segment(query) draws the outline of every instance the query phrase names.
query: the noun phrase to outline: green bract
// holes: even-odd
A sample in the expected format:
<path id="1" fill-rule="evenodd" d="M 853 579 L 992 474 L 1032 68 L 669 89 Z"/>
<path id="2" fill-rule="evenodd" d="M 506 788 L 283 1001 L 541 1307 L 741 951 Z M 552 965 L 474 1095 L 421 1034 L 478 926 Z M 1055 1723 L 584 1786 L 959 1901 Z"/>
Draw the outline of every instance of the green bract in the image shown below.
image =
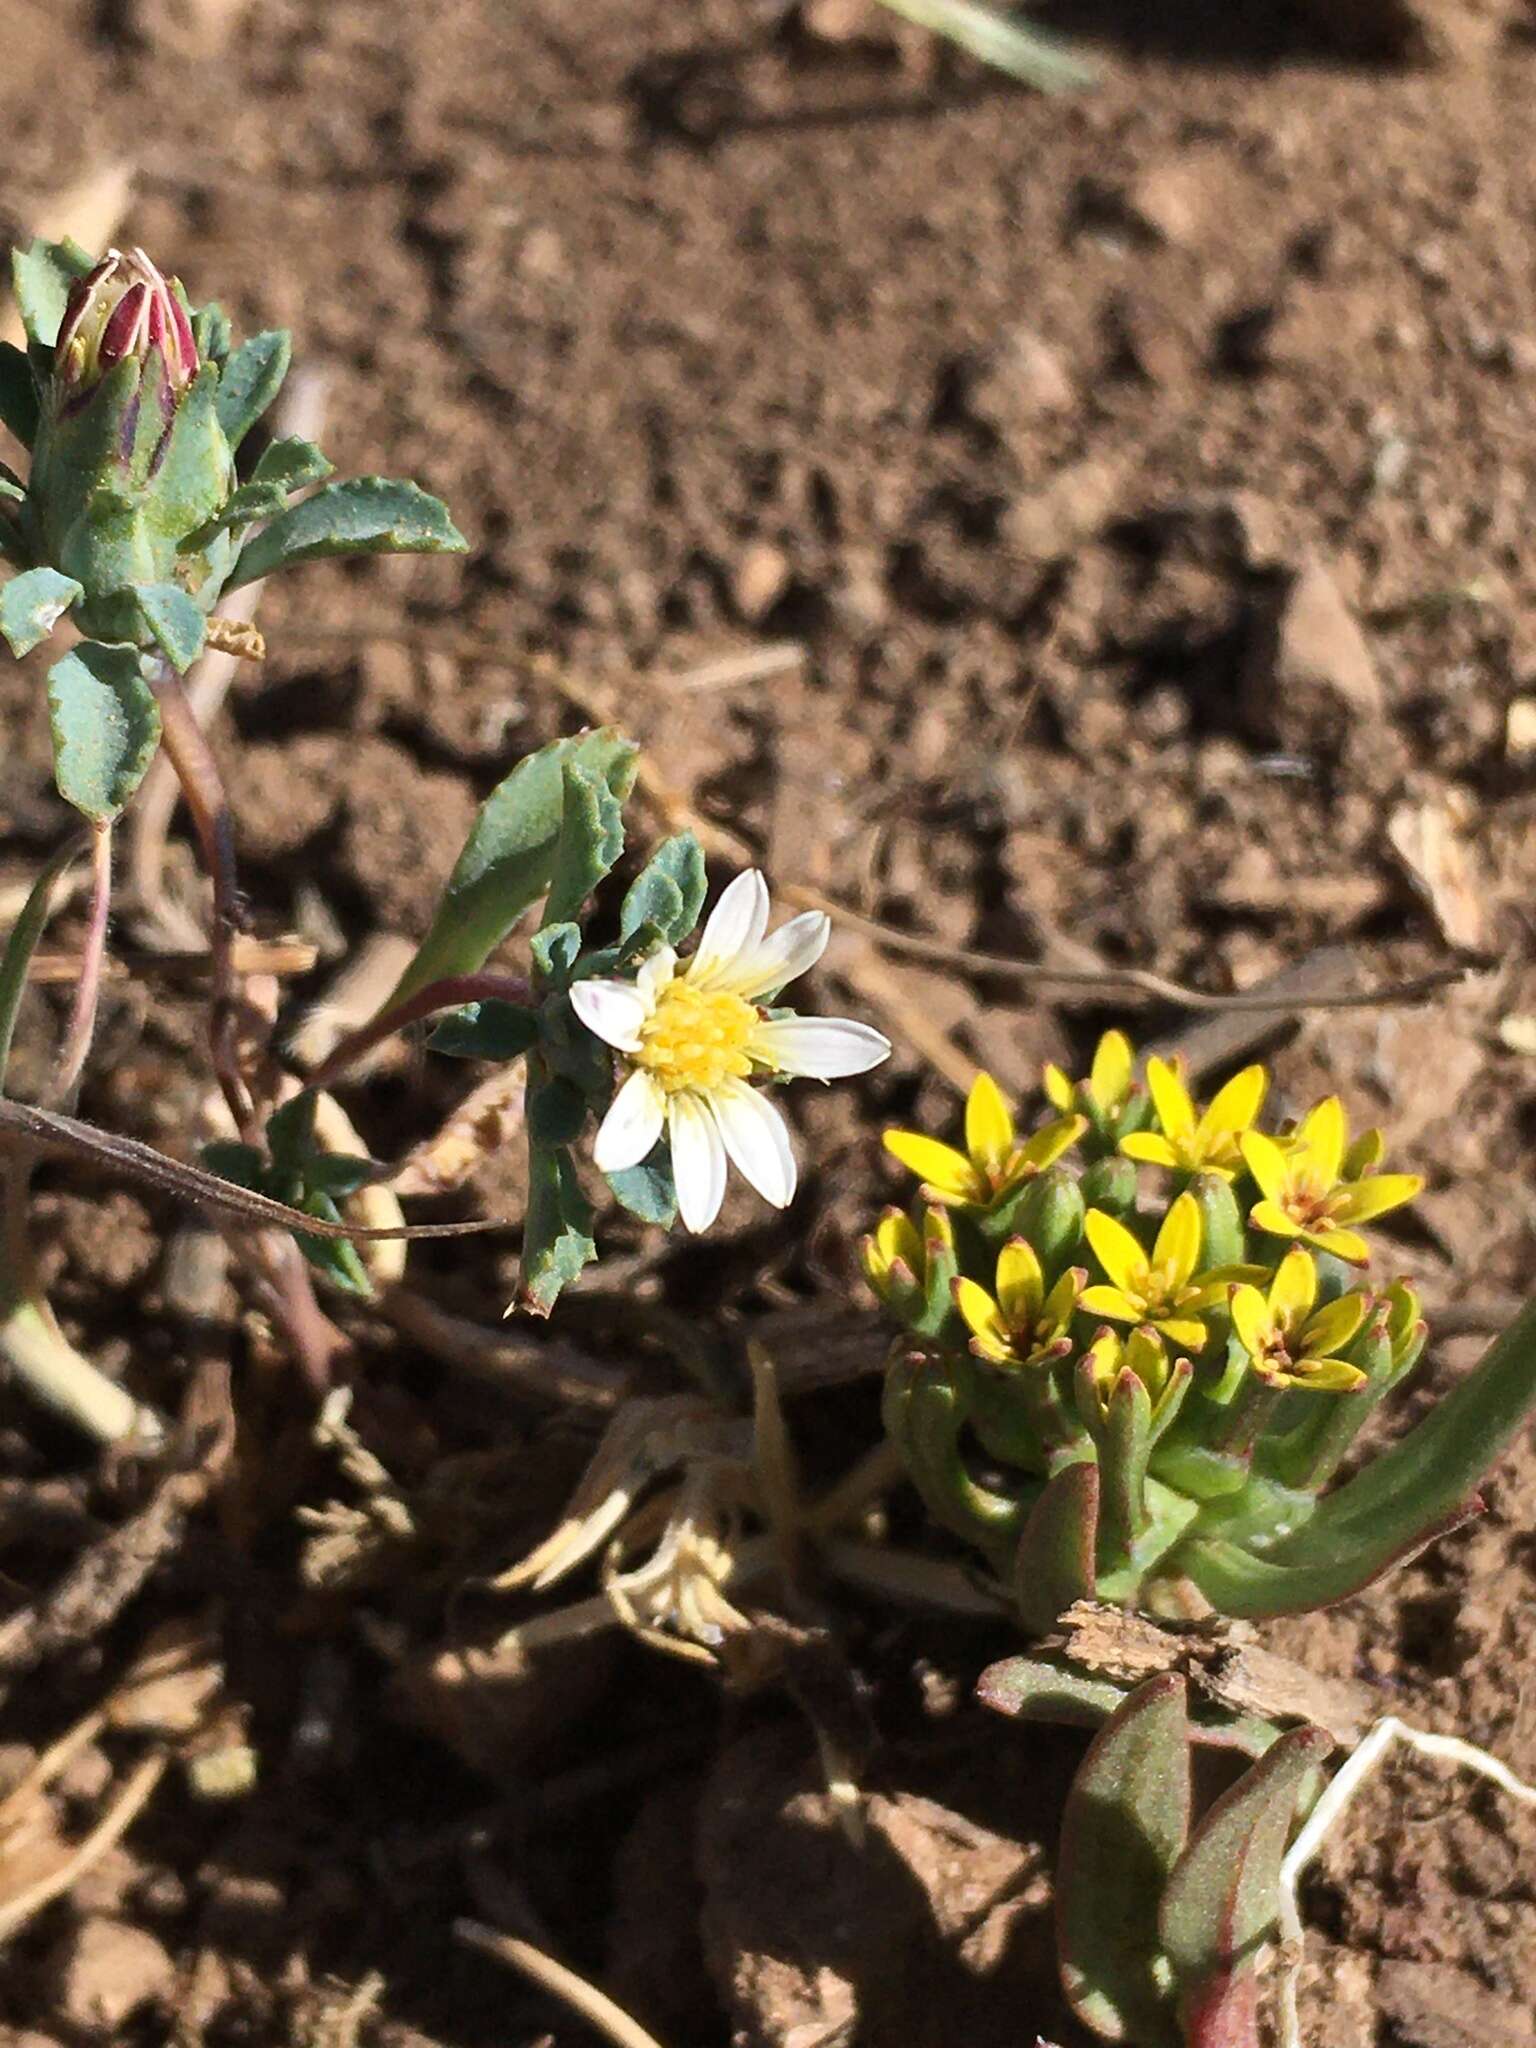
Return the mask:
<path id="1" fill-rule="evenodd" d="M 204 650 L 209 615 L 222 593 L 296 562 L 352 552 L 459 552 L 465 544 L 440 503 L 412 484 L 373 477 L 323 485 L 331 466 L 312 444 L 291 439 L 268 446 L 241 483 L 235 466 L 242 445 L 280 389 L 291 353 L 288 335 L 270 331 L 233 347 L 228 322 L 216 305 L 194 310 L 177 280 L 165 278 L 143 251 L 111 251 L 97 264 L 76 244 L 38 241 L 12 255 L 13 281 L 29 344 L 24 351 L 0 344 L 0 416 L 31 453 L 26 483 L 0 471 L 0 554 L 20 571 L 0 593 L 0 633 L 19 657 L 40 643 L 67 612 L 98 649 L 84 656 L 84 673 L 111 674 L 118 703 L 128 687 L 118 680 L 125 649 L 144 669 L 138 693 L 146 697 L 157 663 L 183 673 Z M 76 804 L 78 776 L 65 768 L 64 749 L 92 751 L 84 731 L 95 699 L 61 663 L 51 679 L 60 789 Z M 153 752 L 106 737 L 101 748 L 121 757 L 112 775 L 92 782 L 123 803 Z M 152 724 L 142 707 L 130 719 L 139 736 Z M 318 485 L 315 496 L 290 504 L 292 493 Z"/>

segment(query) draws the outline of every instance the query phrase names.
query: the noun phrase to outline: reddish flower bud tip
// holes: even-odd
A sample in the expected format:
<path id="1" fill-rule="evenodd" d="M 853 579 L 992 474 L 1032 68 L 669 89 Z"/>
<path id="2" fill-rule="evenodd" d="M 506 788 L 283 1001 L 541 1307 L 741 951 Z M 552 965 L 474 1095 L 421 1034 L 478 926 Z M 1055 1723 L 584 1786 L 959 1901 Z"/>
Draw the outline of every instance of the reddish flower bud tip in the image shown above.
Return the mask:
<path id="1" fill-rule="evenodd" d="M 72 287 L 54 353 L 56 376 L 64 385 L 92 384 L 117 364 L 131 358 L 141 359 L 153 348 L 159 349 L 173 393 L 183 391 L 197 373 L 199 357 L 187 312 L 167 280 L 141 248 L 125 254 L 114 249 Z"/>
<path id="2" fill-rule="evenodd" d="M 136 283 L 129 288 L 109 315 L 98 345 L 98 360 L 105 366 L 111 367 L 131 353 L 141 353 L 146 343 L 150 292 L 144 283 Z"/>

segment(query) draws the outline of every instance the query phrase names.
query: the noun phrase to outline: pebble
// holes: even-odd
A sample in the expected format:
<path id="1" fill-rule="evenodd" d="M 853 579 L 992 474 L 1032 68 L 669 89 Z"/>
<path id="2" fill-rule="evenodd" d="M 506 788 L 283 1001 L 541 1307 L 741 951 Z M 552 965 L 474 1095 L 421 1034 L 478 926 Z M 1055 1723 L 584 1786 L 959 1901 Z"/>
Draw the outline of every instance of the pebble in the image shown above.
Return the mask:
<path id="1" fill-rule="evenodd" d="M 49 1959 L 48 1970 L 60 2017 L 83 2033 L 116 2036 L 132 2013 L 149 2002 L 166 1997 L 174 1986 L 177 1968 L 164 1946 L 146 1930 L 100 1914 L 81 1920 L 58 1945 Z"/>

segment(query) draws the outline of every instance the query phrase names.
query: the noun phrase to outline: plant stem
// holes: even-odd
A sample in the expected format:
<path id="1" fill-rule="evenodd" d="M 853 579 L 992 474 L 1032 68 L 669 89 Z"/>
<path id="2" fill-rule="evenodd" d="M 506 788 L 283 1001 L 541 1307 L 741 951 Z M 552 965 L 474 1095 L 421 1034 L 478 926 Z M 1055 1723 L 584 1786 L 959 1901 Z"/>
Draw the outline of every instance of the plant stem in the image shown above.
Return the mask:
<path id="1" fill-rule="evenodd" d="M 109 919 L 112 882 L 112 825 L 110 820 L 93 826 L 91 845 L 92 873 L 89 921 L 70 1016 L 48 1092 L 51 1103 L 68 1103 L 77 1086 L 93 1039 L 97 1017 Z"/>
<path id="2" fill-rule="evenodd" d="M 378 1045 L 397 1032 L 436 1013 L 478 1001 L 495 1000 L 526 1006 L 534 1000 L 530 985 L 520 977 L 488 971 L 448 977 L 430 983 L 343 1037 L 317 1069 L 308 1077 L 306 1085 L 312 1090 L 329 1089 L 352 1066 Z"/>
<path id="3" fill-rule="evenodd" d="M 178 675 L 162 660 L 149 680 L 161 710 L 163 744 L 182 788 L 214 894 L 210 949 L 212 977 L 209 1035 L 214 1072 L 241 1137 L 248 1143 L 257 1138 L 254 1104 L 240 1068 L 236 1040 L 238 1017 L 238 981 L 233 962 L 233 942 L 241 923 L 232 818 L 221 773 Z"/>
<path id="4" fill-rule="evenodd" d="M 0 957 L 0 1093 L 3 1089 L 16 1020 L 32 956 L 48 919 L 54 888 L 66 869 L 86 849 L 85 835 L 73 832 L 52 855 L 37 878 Z"/>

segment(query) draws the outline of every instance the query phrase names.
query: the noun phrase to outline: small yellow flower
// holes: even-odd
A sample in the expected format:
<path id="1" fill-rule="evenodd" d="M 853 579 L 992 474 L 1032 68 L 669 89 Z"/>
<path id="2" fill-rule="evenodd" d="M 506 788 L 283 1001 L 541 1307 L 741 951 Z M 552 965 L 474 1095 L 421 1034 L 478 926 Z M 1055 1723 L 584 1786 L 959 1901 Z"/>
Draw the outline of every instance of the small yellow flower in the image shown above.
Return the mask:
<path id="1" fill-rule="evenodd" d="M 1203 1112 L 1198 1112 L 1183 1078 L 1180 1063 L 1153 1057 L 1147 1063 L 1147 1080 L 1160 1130 L 1132 1134 L 1121 1141 L 1120 1150 L 1132 1159 L 1189 1173 L 1208 1170 L 1231 1180 L 1242 1165 L 1241 1136 L 1253 1126 L 1267 1093 L 1270 1077 L 1262 1065 L 1249 1066 L 1226 1082 Z"/>
<path id="2" fill-rule="evenodd" d="M 1299 1246 L 1291 1247 L 1275 1272 L 1267 1297 L 1251 1284 L 1234 1285 L 1230 1303 L 1233 1326 L 1259 1377 L 1274 1386 L 1343 1391 L 1363 1385 L 1367 1374 L 1337 1355 L 1357 1335 L 1371 1306 L 1363 1292 L 1349 1292 L 1316 1309 L 1318 1278 L 1312 1257 Z"/>
<path id="3" fill-rule="evenodd" d="M 1365 1264 L 1370 1248 L 1354 1227 L 1414 1199 L 1424 1184 L 1419 1176 L 1365 1174 L 1343 1179 L 1349 1147 L 1345 1113 L 1338 1097 L 1329 1097 L 1315 1106 L 1284 1144 L 1251 1129 L 1241 1136 L 1242 1156 L 1263 1197 L 1250 1211 L 1251 1227 L 1282 1237 L 1298 1239 L 1352 1263 Z M 1358 1143 L 1348 1164 L 1372 1157 L 1369 1133 Z"/>
<path id="4" fill-rule="evenodd" d="M 1202 1217 L 1194 1196 L 1185 1192 L 1171 1205 L 1160 1227 L 1150 1256 L 1127 1227 L 1102 1210 L 1090 1210 L 1085 1220 L 1085 1235 L 1111 1283 L 1089 1286 L 1080 1297 L 1083 1309 L 1121 1323 L 1148 1324 L 1175 1345 L 1202 1350 L 1209 1334 L 1199 1316 L 1225 1299 L 1226 1282 L 1212 1275 L 1195 1278 L 1202 1242 Z"/>
<path id="5" fill-rule="evenodd" d="M 1038 1256 L 1025 1238 L 1014 1238 L 1003 1247 L 996 1263 L 996 1298 L 967 1276 L 955 1281 L 955 1301 L 972 1335 L 972 1351 L 993 1363 L 1017 1367 L 1046 1363 L 1071 1351 L 1069 1329 L 1087 1274 L 1080 1268 L 1069 1269 L 1047 1293 Z"/>
<path id="6" fill-rule="evenodd" d="M 1048 1063 L 1044 1070 L 1044 1090 L 1051 1104 L 1062 1116 L 1073 1112 L 1084 1097 L 1098 1117 L 1107 1121 L 1118 1116 L 1129 1100 L 1134 1076 L 1134 1052 L 1129 1040 L 1119 1031 L 1108 1031 L 1099 1039 L 1087 1080 L 1076 1084 L 1059 1066 Z"/>
<path id="7" fill-rule="evenodd" d="M 940 1209 L 927 1209 L 921 1231 L 912 1216 L 893 1206 L 883 1213 L 873 1234 L 865 1237 L 861 1246 L 862 1263 L 868 1281 L 882 1300 L 888 1302 L 926 1290 L 931 1255 L 953 1249 L 953 1230 L 948 1218 Z"/>
<path id="8" fill-rule="evenodd" d="M 1018 1143 L 1013 1116 L 995 1080 L 981 1072 L 973 1084 L 966 1103 L 964 1153 L 923 1133 L 890 1129 L 883 1135 L 887 1151 L 922 1179 L 929 1198 L 942 1204 L 986 1210 L 1061 1157 L 1087 1129 L 1087 1120 L 1080 1115 L 1065 1115 Z"/>
<path id="9" fill-rule="evenodd" d="M 1152 1400 L 1152 1418 L 1155 1425 L 1176 1371 L 1187 1368 L 1188 1360 L 1171 1361 L 1159 1335 L 1150 1327 L 1138 1326 L 1124 1339 L 1108 1328 L 1102 1329 L 1083 1357 L 1101 1413 L 1107 1415 L 1115 1387 L 1123 1370 L 1130 1369 L 1142 1382 Z"/>

